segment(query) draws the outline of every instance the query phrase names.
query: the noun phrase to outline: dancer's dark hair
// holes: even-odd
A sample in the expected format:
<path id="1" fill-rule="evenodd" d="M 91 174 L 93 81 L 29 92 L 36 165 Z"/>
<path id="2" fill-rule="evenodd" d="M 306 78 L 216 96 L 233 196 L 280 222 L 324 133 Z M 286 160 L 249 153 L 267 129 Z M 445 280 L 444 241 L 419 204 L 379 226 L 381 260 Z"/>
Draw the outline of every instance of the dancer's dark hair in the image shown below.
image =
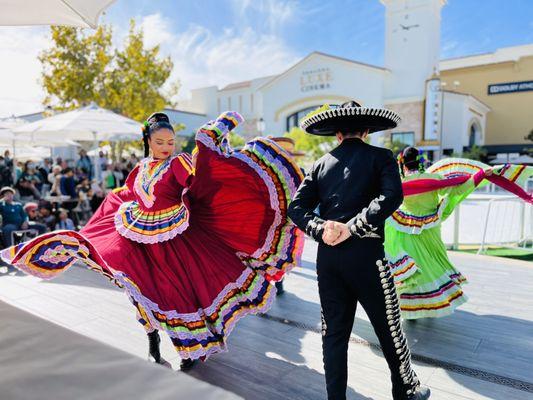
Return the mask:
<path id="1" fill-rule="evenodd" d="M 150 115 L 143 125 L 143 135 L 144 153 L 144 157 L 149 157 L 149 139 L 151 135 L 161 129 L 168 129 L 174 132 L 174 130 L 167 115 L 161 112 L 157 112 Z"/>
<path id="2" fill-rule="evenodd" d="M 404 173 L 403 169 L 404 165 L 409 171 L 417 171 L 424 172 L 424 159 L 422 153 L 417 148 L 413 147 L 406 147 L 398 156 L 398 162 L 400 167 L 400 171 L 403 177 Z"/>

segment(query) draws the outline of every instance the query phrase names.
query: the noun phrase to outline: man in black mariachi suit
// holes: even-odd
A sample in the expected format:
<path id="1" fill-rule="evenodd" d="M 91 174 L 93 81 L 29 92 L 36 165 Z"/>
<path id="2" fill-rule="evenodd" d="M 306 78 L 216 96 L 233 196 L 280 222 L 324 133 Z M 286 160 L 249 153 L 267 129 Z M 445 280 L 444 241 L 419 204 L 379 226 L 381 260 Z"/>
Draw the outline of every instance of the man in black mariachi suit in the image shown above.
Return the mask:
<path id="1" fill-rule="evenodd" d="M 401 118 L 393 111 L 376 108 L 364 108 L 352 100 L 337 108 L 323 107 L 302 120 L 301 126 L 307 133 L 330 136 L 336 135 L 340 145 L 314 163 L 313 167 L 302 183 L 289 207 L 289 216 L 297 226 L 319 243 L 317 258 L 318 284 L 322 310 L 323 353 L 328 399 L 333 400 L 346 399 L 347 373 L 347 350 L 358 301 L 363 306 L 372 324 L 391 372 L 393 400 L 421 400 L 429 398 L 429 389 L 420 386 L 418 378 L 411 368 L 408 345 L 401 328 L 399 306 L 392 276 L 384 256 L 384 222 L 401 204 L 403 197 L 398 167 L 391 151 L 366 144 L 363 139 L 370 133 L 395 127 Z M 320 215 L 314 213 L 318 205 Z"/>

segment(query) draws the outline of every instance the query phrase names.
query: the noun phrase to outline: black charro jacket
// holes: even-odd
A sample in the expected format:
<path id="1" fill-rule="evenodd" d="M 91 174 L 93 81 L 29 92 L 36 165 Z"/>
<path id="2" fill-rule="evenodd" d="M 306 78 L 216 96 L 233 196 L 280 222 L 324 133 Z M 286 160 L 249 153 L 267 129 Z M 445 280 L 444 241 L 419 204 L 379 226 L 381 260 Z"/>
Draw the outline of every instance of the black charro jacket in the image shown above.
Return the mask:
<path id="1" fill-rule="evenodd" d="M 360 238 L 370 237 L 383 239 L 384 222 L 400 205 L 403 200 L 402 186 L 398 166 L 390 150 L 369 145 L 356 138 L 343 139 L 340 145 L 316 161 L 299 188 L 288 210 L 288 215 L 297 226 L 318 242 L 322 240 L 323 224 L 327 219 L 347 223 L 353 236 Z M 319 214 L 315 213 L 318 205 Z"/>

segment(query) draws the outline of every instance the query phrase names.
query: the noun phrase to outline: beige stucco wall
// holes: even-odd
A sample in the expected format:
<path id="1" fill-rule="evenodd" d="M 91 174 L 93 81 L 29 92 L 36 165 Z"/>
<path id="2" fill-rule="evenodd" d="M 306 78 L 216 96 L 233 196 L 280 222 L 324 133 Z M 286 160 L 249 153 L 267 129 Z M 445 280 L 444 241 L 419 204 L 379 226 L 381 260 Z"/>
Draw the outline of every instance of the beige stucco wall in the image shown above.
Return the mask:
<path id="1" fill-rule="evenodd" d="M 402 119 L 399 125 L 395 129 L 385 132 L 388 134 L 395 132 L 415 132 L 415 144 L 417 145 L 423 140 L 423 122 L 424 102 L 420 101 L 415 102 L 393 103 L 385 104 L 385 107 L 398 113 Z"/>
<path id="2" fill-rule="evenodd" d="M 488 95 L 488 85 L 501 83 L 527 81 L 533 80 L 533 56 L 520 59 L 516 62 L 509 62 L 450 70 L 441 72 L 441 80 L 446 83 L 445 88 L 473 95 L 491 108 L 487 118 L 487 129 L 484 144 L 488 145 L 505 144 L 517 144 L 528 143 L 523 139 L 533 128 L 533 91 L 492 95 Z M 454 81 L 458 81 L 459 85 L 454 87 Z"/>

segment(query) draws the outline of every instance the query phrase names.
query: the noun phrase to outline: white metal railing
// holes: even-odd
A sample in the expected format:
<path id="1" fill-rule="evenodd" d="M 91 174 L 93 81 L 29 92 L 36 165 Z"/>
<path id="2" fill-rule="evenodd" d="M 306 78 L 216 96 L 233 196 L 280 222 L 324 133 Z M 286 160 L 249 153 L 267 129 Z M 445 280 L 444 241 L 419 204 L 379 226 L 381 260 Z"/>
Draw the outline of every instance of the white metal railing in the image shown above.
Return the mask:
<path id="1" fill-rule="evenodd" d="M 473 194 L 456 208 L 453 215 L 442 225 L 442 232 L 445 243 L 456 249 L 461 245 L 468 245 L 479 246 L 478 254 L 482 252 L 490 245 L 505 247 L 532 246 L 533 238 L 533 207 L 514 196 L 510 195 L 486 194 Z"/>

